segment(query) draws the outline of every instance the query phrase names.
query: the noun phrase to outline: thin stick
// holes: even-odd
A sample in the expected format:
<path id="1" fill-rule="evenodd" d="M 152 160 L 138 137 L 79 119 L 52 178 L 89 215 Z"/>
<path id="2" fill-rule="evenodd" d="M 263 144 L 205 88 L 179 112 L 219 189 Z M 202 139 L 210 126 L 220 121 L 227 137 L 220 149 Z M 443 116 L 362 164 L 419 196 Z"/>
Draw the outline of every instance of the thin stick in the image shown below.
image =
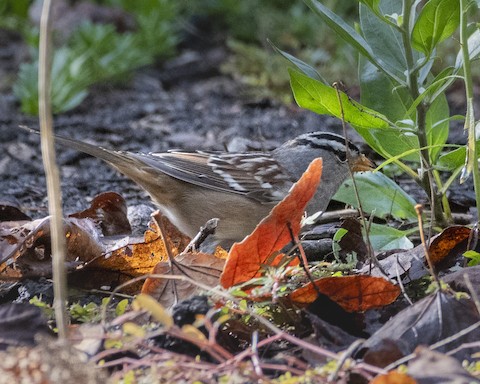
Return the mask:
<path id="1" fill-rule="evenodd" d="M 430 273 L 435 280 L 436 284 L 437 282 L 438 289 L 441 289 L 441 286 L 440 281 L 434 269 L 433 263 L 432 263 L 429 252 L 428 247 L 426 243 L 423 227 L 423 219 L 422 215 L 423 211 L 423 206 L 420 204 L 416 204 L 415 208 L 417 215 L 419 225 L 419 229 L 421 241 L 424 249 L 426 259 L 429 267 Z"/>
<path id="2" fill-rule="evenodd" d="M 51 34 L 50 12 L 52 0 L 44 0 L 40 23 L 38 87 L 39 99 L 39 116 L 40 124 L 42 157 L 46 175 L 48 203 L 49 212 L 51 216 L 50 220 L 52 248 L 52 267 L 54 298 L 53 304 L 58 332 L 60 339 L 65 339 L 67 335 L 66 290 L 67 282 L 65 268 L 65 254 L 66 244 L 63 226 L 63 218 L 61 202 L 61 194 L 59 173 L 56 161 L 53 132 L 53 121 L 51 107 Z"/>
<path id="3" fill-rule="evenodd" d="M 335 82 L 332 87 L 336 90 L 337 98 L 340 107 L 343 132 L 345 140 L 346 154 L 350 176 L 352 180 L 353 189 L 355 194 L 358 205 L 358 210 L 363 227 L 365 231 L 366 244 L 368 253 L 369 260 L 372 262 L 387 279 L 390 279 L 388 275 L 385 271 L 375 255 L 369 236 L 370 228 L 369 222 L 366 218 L 363 210 L 363 206 L 360 197 L 354 174 L 350 166 L 351 162 L 351 155 L 350 150 L 348 145 L 348 141 L 346 125 L 344 114 L 344 110 L 339 88 L 339 84 Z"/>

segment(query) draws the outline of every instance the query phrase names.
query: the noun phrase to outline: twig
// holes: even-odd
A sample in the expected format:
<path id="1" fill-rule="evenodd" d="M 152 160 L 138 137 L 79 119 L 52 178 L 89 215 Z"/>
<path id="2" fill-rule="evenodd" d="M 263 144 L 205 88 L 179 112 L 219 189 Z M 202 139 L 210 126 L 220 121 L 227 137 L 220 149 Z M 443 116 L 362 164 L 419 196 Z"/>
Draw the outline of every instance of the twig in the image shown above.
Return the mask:
<path id="1" fill-rule="evenodd" d="M 333 382 L 337 380 L 337 377 L 339 372 L 342 368 L 349 357 L 351 357 L 352 353 L 365 341 L 361 339 L 360 339 L 353 342 L 342 355 L 342 356 L 339 360 L 336 368 L 329 377 L 328 380 L 329 382 Z"/>
<path id="2" fill-rule="evenodd" d="M 330 359 L 338 360 L 339 356 L 331 351 L 298 338 L 287 333 L 276 326 L 263 317 L 252 311 L 247 310 L 246 312 L 274 334 L 273 338 L 280 338 L 301 348 Z M 168 279 L 186 281 L 208 292 L 212 292 L 216 295 L 231 301 L 239 305 L 239 300 L 234 297 L 230 294 L 219 289 L 210 287 L 200 282 L 194 280 L 185 276 L 170 275 L 162 274 L 147 274 L 133 279 L 115 288 L 111 295 L 113 295 L 120 290 L 139 281 L 149 278 L 153 278 Z M 386 373 L 386 370 L 367 364 L 363 363 L 362 367 L 370 372 L 379 374 L 382 373 Z M 106 321 L 106 305 L 104 305 L 102 312 L 102 324 L 105 325 Z M 258 346 L 262 345 L 262 341 L 258 341 Z"/>
<path id="3" fill-rule="evenodd" d="M 171 267 L 174 259 L 175 257 L 170 247 L 170 245 L 168 241 L 167 234 L 165 228 L 163 224 L 161 212 L 157 210 L 151 214 L 152 219 L 155 221 L 160 232 L 165 248 L 168 257 L 168 261 Z"/>
<path id="4" fill-rule="evenodd" d="M 429 267 L 430 273 L 434 279 L 437 284 L 439 290 L 440 288 L 441 290 L 441 285 L 440 280 L 434 269 L 434 268 L 429 252 L 428 247 L 426 243 L 423 227 L 423 219 L 422 215 L 423 211 L 423 206 L 420 204 L 416 204 L 415 208 L 417 215 L 419 225 L 419 229 L 421 241 L 424 249 L 426 259 Z"/>
<path id="5" fill-rule="evenodd" d="M 287 225 L 291 238 L 294 244 L 294 248 L 293 249 L 297 248 L 300 254 L 300 261 L 303 268 L 310 282 L 312 283 L 316 290 L 319 295 L 320 293 L 314 282 L 314 279 L 309 269 L 308 268 L 308 261 L 303 248 L 299 239 L 297 235 L 294 233 L 290 222 L 288 222 Z"/>
<path id="6" fill-rule="evenodd" d="M 406 291 L 402 280 L 400 275 L 398 267 L 399 263 L 399 259 L 398 254 L 396 258 L 397 260 L 397 264 L 396 262 L 395 267 L 397 278 L 398 284 L 405 299 L 410 305 L 413 305 L 413 302 L 409 297 Z"/>
<path id="7" fill-rule="evenodd" d="M 201 244 L 207 239 L 207 237 L 214 234 L 218 225 L 219 219 L 217 218 L 212 218 L 206 222 L 204 226 L 202 226 L 196 236 L 192 239 L 183 252 L 185 253 L 193 252 L 199 249 Z"/>
<path id="8" fill-rule="evenodd" d="M 254 370 L 257 375 L 261 377 L 263 376 L 263 372 L 261 366 L 259 357 L 258 352 L 258 332 L 257 330 L 253 332 L 252 337 L 251 349 L 252 351 L 251 359 Z"/>
<path id="9" fill-rule="evenodd" d="M 166 231 L 165 229 L 160 211 L 157 210 L 150 215 L 156 223 L 161 235 L 164 246 L 168 257 L 168 261 L 170 272 L 173 276 L 173 266 L 175 263 L 175 257 L 171 249 L 170 244 L 168 240 Z M 176 284 L 172 284 L 172 287 L 174 299 L 174 303 L 177 304 L 179 300 L 179 295 Z"/>
<path id="10" fill-rule="evenodd" d="M 366 224 L 370 221 L 368 221 L 365 216 L 363 209 L 363 205 L 359 194 L 358 189 L 355 178 L 354 173 L 350 166 L 352 162 L 351 157 L 350 148 L 348 144 L 348 139 L 345 119 L 343 105 L 342 100 L 340 94 L 339 85 L 336 81 L 332 86 L 336 91 L 338 103 L 340 108 L 343 133 L 345 139 L 345 143 L 347 160 L 349 167 L 348 167 L 353 187 L 358 205 L 358 210 L 363 227 L 365 231 L 366 244 L 368 253 L 369 260 L 378 268 L 381 273 L 389 279 L 388 274 L 384 270 L 374 253 L 369 236 L 370 226 Z"/>
<path id="11" fill-rule="evenodd" d="M 66 244 L 63 226 L 63 217 L 61 203 L 61 195 L 59 173 L 56 161 L 53 132 L 53 125 L 51 107 L 51 24 L 50 20 L 52 0 L 45 0 L 43 4 L 40 25 L 39 58 L 38 84 L 39 102 L 39 113 L 42 155 L 46 176 L 47 186 L 48 206 L 51 217 L 52 267 L 54 298 L 53 306 L 59 338 L 64 340 L 67 336 L 67 314 L 66 310 L 67 288 L 67 282 L 64 263 Z"/>

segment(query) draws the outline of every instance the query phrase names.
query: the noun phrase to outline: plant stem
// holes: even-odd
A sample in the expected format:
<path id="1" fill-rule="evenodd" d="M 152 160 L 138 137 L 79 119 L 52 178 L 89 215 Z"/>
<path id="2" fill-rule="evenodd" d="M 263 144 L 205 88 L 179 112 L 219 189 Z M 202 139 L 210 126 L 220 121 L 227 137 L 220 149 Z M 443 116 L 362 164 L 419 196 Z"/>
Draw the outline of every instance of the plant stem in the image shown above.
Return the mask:
<path id="1" fill-rule="evenodd" d="M 420 148 L 420 159 L 422 170 L 420 174 L 420 183 L 422 187 L 426 192 L 430 200 L 431 208 L 434 216 L 434 220 L 437 225 L 444 226 L 446 222 L 445 217 L 442 210 L 441 197 L 432 187 L 434 178 L 432 174 L 432 169 L 430 156 L 428 148 L 428 142 L 426 130 L 426 117 L 429 106 L 422 100 L 416 107 L 417 136 L 419 141 Z M 404 46 L 407 69 L 407 85 L 413 100 L 416 100 L 420 95 L 418 84 L 418 73 L 415 67 L 412 48 L 410 40 L 411 30 L 410 19 L 411 21 L 412 4 L 412 0 L 403 0 L 403 16 L 404 24 L 402 30 L 402 38 Z"/>
<path id="2" fill-rule="evenodd" d="M 52 123 L 51 100 L 51 49 L 51 9 L 50 5 L 53 0 L 45 0 L 43 5 L 40 24 L 39 61 L 38 86 L 39 98 L 39 116 L 41 132 L 41 144 L 43 161 L 46 175 L 48 202 L 49 211 L 51 215 L 50 225 L 51 229 L 52 253 L 52 267 L 55 317 L 59 338 L 66 339 L 67 335 L 66 290 L 67 283 L 65 269 L 65 238 L 63 226 L 59 172 L 56 163 Z"/>
<path id="3" fill-rule="evenodd" d="M 477 215 L 477 221 L 478 219 L 478 210 L 480 206 L 480 173 L 478 165 L 475 128 L 475 117 L 473 99 L 473 86 L 471 72 L 471 65 L 468 47 L 467 22 L 467 15 L 468 1 L 460 0 L 460 43 L 462 52 L 463 60 L 464 79 L 466 95 L 467 107 L 465 122 L 465 128 L 468 132 L 468 142 L 466 148 L 466 172 L 462 171 L 461 182 L 464 178 L 464 173 L 468 174 L 470 170 L 473 174 L 474 187 L 476 199 Z"/>

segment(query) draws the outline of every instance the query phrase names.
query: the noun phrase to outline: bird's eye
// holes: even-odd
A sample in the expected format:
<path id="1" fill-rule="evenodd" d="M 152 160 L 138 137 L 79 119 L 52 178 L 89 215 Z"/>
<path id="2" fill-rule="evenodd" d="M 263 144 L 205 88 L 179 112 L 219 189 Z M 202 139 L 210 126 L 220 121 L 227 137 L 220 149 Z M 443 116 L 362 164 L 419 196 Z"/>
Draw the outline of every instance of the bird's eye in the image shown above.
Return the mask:
<path id="1" fill-rule="evenodd" d="M 347 156 L 345 151 L 335 151 L 335 156 L 342 162 L 346 162 L 347 160 Z"/>

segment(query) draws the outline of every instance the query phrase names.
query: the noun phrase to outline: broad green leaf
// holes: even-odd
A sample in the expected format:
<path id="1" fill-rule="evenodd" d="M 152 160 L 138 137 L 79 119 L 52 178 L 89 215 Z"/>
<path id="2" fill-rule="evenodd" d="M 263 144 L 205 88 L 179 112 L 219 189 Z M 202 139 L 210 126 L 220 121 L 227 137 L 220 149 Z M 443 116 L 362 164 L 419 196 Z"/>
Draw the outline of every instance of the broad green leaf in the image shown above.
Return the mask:
<path id="1" fill-rule="evenodd" d="M 331 28 L 332 28 L 335 33 L 353 47 L 357 51 L 364 56 L 378 68 L 393 77 L 400 83 L 403 83 L 402 77 L 398 77 L 396 71 L 392 71 L 391 68 L 378 58 L 375 55 L 365 39 L 350 26 L 346 23 L 337 15 L 318 1 L 316 0 L 304 0 L 307 5 Z"/>
<path id="2" fill-rule="evenodd" d="M 369 236 L 370 242 L 372 246 L 375 251 L 383 251 L 395 249 L 409 249 L 413 248 L 413 244 L 408 238 L 405 232 L 389 226 L 372 223 L 370 227 Z"/>
<path id="3" fill-rule="evenodd" d="M 320 81 L 325 84 L 329 84 L 313 67 L 299 59 L 275 46 L 270 40 L 269 42 L 274 50 L 281 55 L 297 68 L 301 72 L 307 76 L 314 79 Z"/>
<path id="4" fill-rule="evenodd" d="M 342 108 L 340 107 L 336 89 L 326 85 L 299 72 L 289 68 L 290 80 L 295 99 L 298 105 L 319 114 L 324 114 L 337 117 L 342 119 Z M 338 91 L 342 104 L 345 121 L 361 128 L 368 129 L 385 129 L 389 127 L 388 119 L 381 114 L 358 103 L 348 97 L 345 93 Z"/>
<path id="5" fill-rule="evenodd" d="M 480 55 L 480 29 L 477 28 L 470 36 L 467 41 L 468 43 L 468 49 L 470 60 L 472 60 L 476 58 Z M 461 49 L 457 56 L 455 64 L 455 69 L 458 70 L 462 68 L 463 64 L 463 57 Z"/>
<path id="6" fill-rule="evenodd" d="M 399 87 L 397 83 L 383 73 L 379 71 L 369 62 L 364 58 L 360 57 L 359 63 L 361 99 L 360 100 L 362 104 L 379 112 L 387 116 L 390 121 L 397 121 L 409 118 L 413 120 L 413 116 L 407 116 L 406 113 L 412 103 L 412 99 L 407 89 L 403 87 Z"/>
<path id="7" fill-rule="evenodd" d="M 378 13 L 379 12 L 379 8 L 380 0 L 359 0 L 361 1 L 359 2 L 364 4 L 374 11 Z"/>
<path id="8" fill-rule="evenodd" d="M 425 5 L 419 15 L 413 28 L 412 35 L 412 46 L 419 51 L 429 56 L 437 44 L 451 36 L 458 27 L 460 20 L 460 2 L 457 0 L 429 0 Z"/>
<path id="9" fill-rule="evenodd" d="M 361 200 L 363 210 L 368 213 L 383 218 L 390 215 L 398 219 L 408 219 L 415 220 L 417 216 L 414 207 L 416 203 L 407 193 L 391 180 L 380 172 L 367 172 L 355 174 L 355 180 Z M 333 198 L 338 201 L 351 205 L 358 209 L 358 205 L 353 188 L 353 184 L 351 178 L 342 185 Z"/>
<path id="10" fill-rule="evenodd" d="M 402 37 L 398 29 L 381 19 L 368 7 L 361 4 L 359 12 L 360 18 L 360 25 L 363 36 L 375 57 L 380 60 L 388 69 L 388 73 L 395 73 L 396 76 L 406 82 L 405 73 L 406 75 L 407 65 Z M 382 15 L 388 14 L 401 13 L 401 3 L 397 0 L 383 0 L 378 7 Z"/>
<path id="11" fill-rule="evenodd" d="M 413 102 L 406 88 L 398 87 L 394 81 L 383 73 L 379 71 L 370 63 L 364 58 L 360 57 L 359 64 L 361 95 L 361 103 L 366 106 L 375 110 L 387 116 L 389 120 L 396 121 L 414 118 L 414 111 L 410 117 L 405 113 Z M 418 141 L 411 137 L 407 136 L 398 129 L 390 128 L 382 132 L 369 130 L 354 126 L 357 131 L 372 148 L 378 153 L 386 158 L 397 155 L 418 147 Z M 406 160 L 418 161 L 418 155 L 410 155 Z"/>
<path id="12" fill-rule="evenodd" d="M 435 163 L 442 149 L 442 148 L 435 145 L 439 145 L 443 146 L 447 140 L 449 132 L 449 106 L 445 94 L 442 94 L 434 100 L 427 113 L 426 118 L 426 128 L 428 145 L 436 146 L 429 149 L 429 150 L 432 163 Z"/>
<path id="13" fill-rule="evenodd" d="M 461 147 L 444 154 L 440 156 L 436 164 L 436 168 L 440 170 L 453 171 L 463 166 L 465 162 L 466 150 L 465 146 Z"/>
<path id="14" fill-rule="evenodd" d="M 468 250 L 462 255 L 465 257 L 469 259 L 471 259 L 470 260 L 467 265 L 470 267 L 476 266 L 480 264 L 480 253 L 473 250 Z"/>
<path id="15" fill-rule="evenodd" d="M 392 157 L 399 156 L 401 160 L 419 162 L 419 144 L 417 136 L 410 132 L 405 132 L 395 128 L 391 128 L 383 130 L 369 130 L 352 125 L 353 127 L 375 151 L 385 158 L 387 159 Z"/>
<path id="16" fill-rule="evenodd" d="M 424 93 L 428 101 L 431 102 L 435 100 L 439 96 L 443 94 L 448 87 L 457 77 L 453 76 L 452 77 L 454 68 L 452 67 L 447 67 L 436 75 L 433 81 L 432 80 L 426 89 L 425 89 Z"/>

